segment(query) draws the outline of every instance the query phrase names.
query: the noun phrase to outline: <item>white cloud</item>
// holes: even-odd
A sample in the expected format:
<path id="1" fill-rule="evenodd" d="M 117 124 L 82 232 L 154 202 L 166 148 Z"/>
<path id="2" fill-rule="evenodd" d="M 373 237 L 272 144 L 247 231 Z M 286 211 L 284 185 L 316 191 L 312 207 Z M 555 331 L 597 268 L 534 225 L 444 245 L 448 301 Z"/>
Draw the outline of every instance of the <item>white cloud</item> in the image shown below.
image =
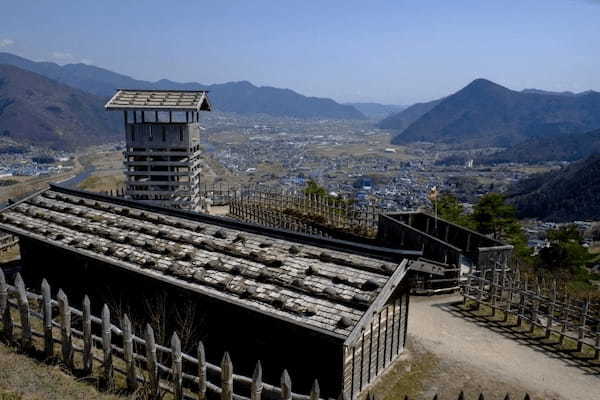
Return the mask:
<path id="1" fill-rule="evenodd" d="M 89 65 L 93 64 L 93 60 L 92 60 L 88 58 L 83 58 L 79 61 L 84 64 Z"/>
<path id="2" fill-rule="evenodd" d="M 2 49 L 10 47 L 15 44 L 15 41 L 11 39 L 0 39 L 0 49 Z"/>

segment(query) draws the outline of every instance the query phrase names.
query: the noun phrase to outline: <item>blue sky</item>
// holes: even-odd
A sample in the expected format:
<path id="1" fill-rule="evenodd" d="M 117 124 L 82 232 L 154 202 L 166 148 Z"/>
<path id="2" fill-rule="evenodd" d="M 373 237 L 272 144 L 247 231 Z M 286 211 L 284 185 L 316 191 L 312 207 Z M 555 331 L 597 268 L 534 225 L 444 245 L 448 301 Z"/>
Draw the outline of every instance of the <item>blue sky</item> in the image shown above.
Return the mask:
<path id="1" fill-rule="evenodd" d="M 211 2 L 204 1 L 58 0 L 23 1 L 3 0 L 0 22 L 0 49 L 34 59 L 61 63 L 86 62 L 145 80 L 167 79 L 208 83 L 248 80 L 255 84 L 290 88 L 306 95 L 330 97 L 338 101 L 372 101 L 401 104 L 428 100 L 449 94 L 479 77 L 487 78 L 514 89 L 533 87 L 549 90 L 600 90 L 600 0 L 444 0 L 334 1 L 258 0 Z"/>

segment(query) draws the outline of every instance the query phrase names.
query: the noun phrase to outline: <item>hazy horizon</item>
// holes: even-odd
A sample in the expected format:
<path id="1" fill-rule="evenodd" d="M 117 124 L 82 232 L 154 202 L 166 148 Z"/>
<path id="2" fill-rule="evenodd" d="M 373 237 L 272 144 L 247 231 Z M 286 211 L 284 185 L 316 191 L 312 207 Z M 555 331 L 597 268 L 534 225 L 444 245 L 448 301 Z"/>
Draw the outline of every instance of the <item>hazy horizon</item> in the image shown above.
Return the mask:
<path id="1" fill-rule="evenodd" d="M 71 3 L 63 0 L 38 4 L 34 8 L 24 2 L 8 2 L 0 30 L 0 50 L 35 60 L 62 64 L 83 62 L 143 80 L 167 79 L 180 82 L 194 81 L 208 84 L 247 80 L 258 86 L 288 88 L 307 96 L 328 97 L 340 102 L 372 102 L 404 105 L 435 99 L 453 93 L 477 78 L 485 78 L 514 90 L 533 88 L 552 91 L 573 91 L 600 90 L 600 0 L 497 1 L 485 3 L 473 1 L 373 2 L 367 6 L 354 1 L 314 3 L 237 2 L 225 5 L 184 2 L 175 6 L 153 1 L 138 5 L 112 1 Z"/>

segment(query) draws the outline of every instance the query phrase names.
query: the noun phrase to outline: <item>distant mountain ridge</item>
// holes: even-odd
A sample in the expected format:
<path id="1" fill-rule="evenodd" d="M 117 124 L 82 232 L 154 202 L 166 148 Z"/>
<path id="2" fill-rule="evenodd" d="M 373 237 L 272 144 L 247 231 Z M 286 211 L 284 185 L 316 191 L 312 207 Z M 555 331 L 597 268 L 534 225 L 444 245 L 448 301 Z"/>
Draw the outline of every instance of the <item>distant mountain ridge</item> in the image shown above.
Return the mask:
<path id="1" fill-rule="evenodd" d="M 591 91 L 580 94 L 566 95 L 546 94 L 514 91 L 484 79 L 477 79 L 459 91 L 441 100 L 408 126 L 398 118 L 408 111 L 389 117 L 380 124 L 381 128 L 396 129 L 402 132 L 393 139 L 394 144 L 421 141 L 447 144 L 465 147 L 508 147 L 534 137 L 547 137 L 573 133 L 580 133 L 600 128 L 600 93 Z"/>
<path id="2" fill-rule="evenodd" d="M 113 95 L 115 90 L 119 88 L 142 89 L 209 90 L 211 102 L 217 111 L 240 113 L 240 114 L 261 113 L 281 117 L 335 119 L 366 119 L 364 115 L 354 107 L 337 103 L 330 99 L 304 96 L 289 89 L 282 89 L 271 87 L 258 87 L 246 81 L 207 85 L 195 82 L 181 83 L 164 79 L 154 82 L 139 80 L 101 68 L 84 64 L 69 64 L 62 66 L 49 62 L 36 62 L 8 53 L 0 53 L 0 64 L 7 64 L 39 74 L 64 84 L 101 97 L 107 98 Z"/>
<path id="3" fill-rule="evenodd" d="M 567 222 L 577 220 L 600 220 L 600 152 L 584 160 L 570 165 L 559 171 L 535 175 L 514 185 L 507 194 L 509 201 L 517 207 L 520 217 L 525 218 L 538 218 L 543 220 L 559 222 Z"/>
<path id="4" fill-rule="evenodd" d="M 104 99 L 59 83 L 35 73 L 7 65 L 0 65 L 0 135 L 11 138 L 19 142 L 33 144 L 63 150 L 73 150 L 84 146 L 122 139 L 122 122 L 118 113 L 108 113 L 103 109 Z"/>
<path id="5" fill-rule="evenodd" d="M 388 116 L 405 110 L 408 106 L 401 105 L 383 104 L 371 102 L 358 102 L 356 103 L 343 103 L 346 105 L 352 106 L 358 110 L 363 114 L 369 118 L 377 120 L 380 120 Z"/>

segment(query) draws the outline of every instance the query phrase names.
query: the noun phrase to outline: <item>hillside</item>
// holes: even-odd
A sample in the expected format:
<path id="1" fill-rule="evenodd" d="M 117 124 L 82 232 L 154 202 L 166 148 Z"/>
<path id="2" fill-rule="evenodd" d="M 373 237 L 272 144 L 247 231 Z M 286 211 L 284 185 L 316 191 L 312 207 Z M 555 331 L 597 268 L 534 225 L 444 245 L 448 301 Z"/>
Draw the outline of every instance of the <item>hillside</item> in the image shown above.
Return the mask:
<path id="1" fill-rule="evenodd" d="M 594 131 L 585 133 L 529 139 L 503 151 L 489 155 L 476 161 L 487 164 L 516 162 L 517 163 L 536 163 L 550 161 L 576 161 L 587 157 L 595 153 L 600 153 L 600 129 Z"/>
<path id="2" fill-rule="evenodd" d="M 195 82 L 181 83 L 170 81 L 165 79 L 153 82 L 139 80 L 101 68 L 84 64 L 68 64 L 63 66 L 48 62 L 36 62 L 8 53 L 0 53 L 0 64 L 9 64 L 44 76 L 64 84 L 90 93 L 105 98 L 112 96 L 116 88 L 157 89 L 196 90 L 202 89 L 211 91 L 210 98 L 215 111 L 242 113 L 261 113 L 274 116 L 302 118 L 347 119 L 365 119 L 365 116 L 352 106 L 339 104 L 330 99 L 304 96 L 288 89 L 282 89 L 271 87 L 258 87 L 246 81 L 209 85 Z"/>
<path id="3" fill-rule="evenodd" d="M 514 91 L 484 79 L 477 79 L 456 93 L 447 97 L 393 139 L 394 144 L 419 141 L 442 143 L 465 147 L 508 147 L 534 137 L 544 137 L 589 131 L 600 128 L 600 93 L 590 92 L 572 96 Z M 400 124 L 397 129 L 403 129 Z"/>
<path id="4" fill-rule="evenodd" d="M 520 217 L 527 218 L 537 218 L 550 221 L 565 222 L 576 220 L 600 220 L 600 154 L 596 154 L 585 160 L 575 163 L 559 171 L 536 175 L 513 186 L 508 193 L 508 198 L 518 209 Z"/>
<path id="5" fill-rule="evenodd" d="M 370 102 L 363 102 L 361 103 L 344 103 L 347 105 L 352 106 L 363 114 L 370 119 L 379 120 L 383 119 L 391 115 L 403 111 L 408 107 L 402 105 L 382 104 Z"/>
<path id="6" fill-rule="evenodd" d="M 0 135 L 25 143 L 30 143 L 51 148 L 72 150 L 83 146 L 121 139 L 120 115 L 104 112 L 104 99 L 61 84 L 37 74 L 7 65 L 0 65 Z"/>
<path id="7" fill-rule="evenodd" d="M 392 129 L 401 132 L 408 128 L 413 123 L 431 110 L 443 100 L 439 99 L 433 101 L 415 104 L 398 113 L 389 116 L 381 121 L 378 125 L 379 128 L 384 129 Z"/>

